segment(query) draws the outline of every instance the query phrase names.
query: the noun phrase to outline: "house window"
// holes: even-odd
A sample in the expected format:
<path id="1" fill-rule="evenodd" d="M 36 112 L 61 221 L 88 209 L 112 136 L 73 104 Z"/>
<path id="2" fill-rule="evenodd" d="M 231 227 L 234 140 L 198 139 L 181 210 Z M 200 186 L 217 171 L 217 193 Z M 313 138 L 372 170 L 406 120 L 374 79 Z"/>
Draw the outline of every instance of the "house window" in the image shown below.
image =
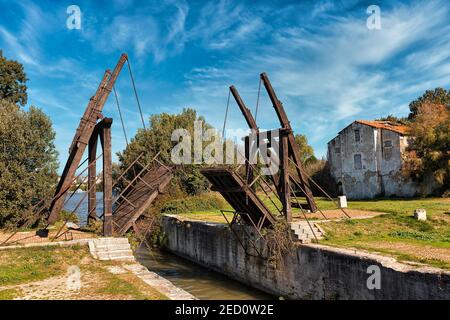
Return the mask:
<path id="1" fill-rule="evenodd" d="M 336 147 L 335 149 L 335 153 L 338 154 L 342 151 L 341 150 L 340 147 Z"/>
<path id="2" fill-rule="evenodd" d="M 354 130 L 355 137 L 355 141 L 358 142 L 360 142 L 360 130 L 358 129 L 356 130 Z"/>
<path id="3" fill-rule="evenodd" d="M 389 148 L 393 146 L 392 141 L 393 140 L 388 140 L 384 141 L 384 146 L 385 148 Z"/>
<path id="4" fill-rule="evenodd" d="M 354 157 L 354 166 L 355 170 L 361 170 L 362 168 L 362 161 L 361 154 L 355 154 Z"/>

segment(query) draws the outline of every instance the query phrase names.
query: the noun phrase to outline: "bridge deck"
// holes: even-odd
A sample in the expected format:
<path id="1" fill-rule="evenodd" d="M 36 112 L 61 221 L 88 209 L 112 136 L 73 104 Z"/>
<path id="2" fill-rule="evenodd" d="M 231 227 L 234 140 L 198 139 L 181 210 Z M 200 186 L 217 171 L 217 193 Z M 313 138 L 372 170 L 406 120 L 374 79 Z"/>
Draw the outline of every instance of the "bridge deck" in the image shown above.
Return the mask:
<path id="1" fill-rule="evenodd" d="M 143 176 L 142 180 L 138 178 L 137 182 L 125 195 L 126 201 L 122 197 L 119 201 L 113 212 L 114 235 L 123 235 L 132 227 L 134 222 L 140 217 L 156 198 L 160 194 L 161 194 L 169 183 L 172 177 L 172 169 L 163 166 L 159 166 L 150 170 Z"/>
<path id="2" fill-rule="evenodd" d="M 249 188 L 240 176 L 230 169 L 222 168 L 209 168 L 201 170 L 201 172 L 209 181 L 213 185 L 212 190 L 220 192 L 225 199 L 233 208 L 236 212 L 241 214 L 242 217 L 247 224 L 259 224 L 263 227 L 268 227 L 275 223 L 276 219 L 262 201 L 251 188 Z"/>

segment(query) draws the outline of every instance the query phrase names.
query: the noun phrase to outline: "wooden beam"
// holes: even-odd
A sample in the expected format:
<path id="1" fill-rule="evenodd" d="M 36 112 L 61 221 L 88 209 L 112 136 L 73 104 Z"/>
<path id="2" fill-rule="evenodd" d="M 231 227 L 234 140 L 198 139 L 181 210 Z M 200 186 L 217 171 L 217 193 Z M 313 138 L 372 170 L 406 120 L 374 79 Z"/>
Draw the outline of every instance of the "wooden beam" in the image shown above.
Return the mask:
<path id="1" fill-rule="evenodd" d="M 230 90 L 240 109 L 250 129 L 257 131 L 255 133 L 259 130 L 255 120 L 251 113 L 251 111 L 246 107 L 239 94 L 236 88 L 232 85 L 231 87 L 230 85 Z"/>
<path id="2" fill-rule="evenodd" d="M 111 132 L 112 118 L 104 118 L 101 123 L 100 135 L 103 151 L 103 219 L 104 217 L 103 234 L 104 236 L 109 237 L 113 235 L 112 214 L 112 162 L 111 139 Z"/>
<path id="3" fill-rule="evenodd" d="M 292 222 L 292 214 L 290 202 L 289 174 L 289 164 L 288 151 L 289 147 L 288 136 L 284 133 L 281 137 L 281 151 L 280 149 L 282 163 L 280 163 L 281 179 L 281 199 L 283 207 L 283 213 L 287 221 L 288 222 Z"/>
<path id="4" fill-rule="evenodd" d="M 266 73 L 262 73 L 261 78 L 271 101 L 279 119 L 282 129 L 289 131 L 288 137 L 289 155 L 293 160 L 296 165 L 296 170 L 299 176 L 300 184 L 304 190 L 307 201 L 310 207 L 312 212 L 316 212 L 317 208 L 311 189 L 308 179 L 304 173 L 302 168 L 300 153 L 297 144 L 295 143 L 295 139 L 291 125 L 283 106 L 280 100 L 279 101 Z M 279 159 L 282 161 L 284 159 Z"/>
<path id="5" fill-rule="evenodd" d="M 106 72 L 104 77 L 96 92 L 95 96 L 91 99 L 85 112 L 85 115 L 80 123 L 71 146 L 70 154 L 61 177 L 55 193 L 55 198 L 50 207 L 50 212 L 47 223 L 52 224 L 56 221 L 63 206 L 66 192 L 72 181 L 90 138 L 91 138 L 94 129 L 98 119 L 102 117 L 101 113 L 108 97 L 124 64 L 128 58 L 126 54 L 122 54 L 122 55 L 114 70 L 109 77 L 107 76 L 108 72 Z"/>
<path id="6" fill-rule="evenodd" d="M 99 132 L 98 131 L 98 127 L 96 127 L 93 133 L 89 142 L 88 151 L 88 162 L 90 165 L 88 168 L 88 214 L 89 212 L 88 219 L 88 225 L 92 225 L 97 219 L 96 204 L 97 204 L 96 191 L 96 159 L 98 136 Z"/>

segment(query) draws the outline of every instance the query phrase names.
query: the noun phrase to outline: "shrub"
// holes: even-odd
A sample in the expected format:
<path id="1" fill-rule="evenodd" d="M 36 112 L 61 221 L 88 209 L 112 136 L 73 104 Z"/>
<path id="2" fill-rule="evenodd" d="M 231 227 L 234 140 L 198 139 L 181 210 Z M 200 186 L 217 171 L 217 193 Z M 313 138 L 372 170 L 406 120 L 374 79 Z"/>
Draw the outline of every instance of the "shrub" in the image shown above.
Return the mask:
<path id="1" fill-rule="evenodd" d="M 305 166 L 305 170 L 308 175 L 324 190 L 331 196 L 335 197 L 339 195 L 336 181 L 331 175 L 331 174 L 328 162 L 324 160 L 320 160 L 309 164 Z M 325 196 L 323 192 L 312 182 L 310 182 L 311 188 L 315 196 Z"/>
<path id="2" fill-rule="evenodd" d="M 226 208 L 226 203 L 224 199 L 219 195 L 215 193 L 206 193 L 201 195 L 193 196 L 187 196 L 179 199 L 171 200 L 167 202 L 162 206 L 161 211 L 163 213 L 178 214 L 199 211 L 218 210 Z"/>

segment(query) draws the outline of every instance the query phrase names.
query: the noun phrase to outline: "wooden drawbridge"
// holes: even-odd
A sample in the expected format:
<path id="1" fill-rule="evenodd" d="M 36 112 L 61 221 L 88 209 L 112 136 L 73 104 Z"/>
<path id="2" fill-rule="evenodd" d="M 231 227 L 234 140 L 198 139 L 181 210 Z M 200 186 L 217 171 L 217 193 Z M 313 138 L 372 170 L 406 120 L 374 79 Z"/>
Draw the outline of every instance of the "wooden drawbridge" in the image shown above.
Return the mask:
<path id="1" fill-rule="evenodd" d="M 152 167 L 142 165 L 143 169 L 136 175 L 131 182 L 124 178 L 124 174 L 119 177 L 129 183 L 119 194 L 113 204 L 113 213 L 112 217 L 113 231 L 113 235 L 118 236 L 124 235 L 130 228 L 134 227 L 135 222 L 145 213 L 145 211 L 160 194 L 162 194 L 172 179 L 172 168 L 164 165 L 158 162 L 158 164 Z"/>
<path id="2" fill-rule="evenodd" d="M 235 172 L 226 168 L 210 168 L 201 170 L 201 172 L 208 180 L 212 185 L 212 190 L 219 192 L 225 199 L 242 218 L 248 225 L 253 225 L 259 229 L 263 227 L 268 227 L 277 222 L 275 218 L 263 202 L 256 194 L 254 190 Z"/>

